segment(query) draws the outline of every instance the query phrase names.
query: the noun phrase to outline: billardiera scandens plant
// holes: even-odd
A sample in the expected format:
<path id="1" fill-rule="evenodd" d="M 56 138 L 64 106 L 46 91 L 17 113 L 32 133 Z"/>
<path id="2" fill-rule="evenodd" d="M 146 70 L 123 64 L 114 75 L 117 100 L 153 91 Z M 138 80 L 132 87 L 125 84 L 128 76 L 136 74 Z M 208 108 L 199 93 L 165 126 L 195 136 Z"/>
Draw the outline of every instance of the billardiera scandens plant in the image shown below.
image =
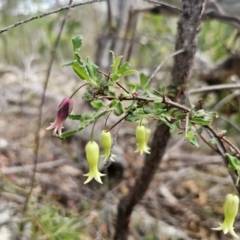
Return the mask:
<path id="1" fill-rule="evenodd" d="M 150 154 L 149 150 L 151 149 L 147 146 L 147 142 L 149 138 L 150 134 L 150 131 L 146 132 L 146 130 L 145 126 L 141 125 L 138 125 L 136 129 L 136 134 L 137 146 L 137 150 L 134 152 L 140 152 L 141 156 L 144 152 Z"/>
<path id="2" fill-rule="evenodd" d="M 99 153 L 100 153 L 98 144 L 94 141 L 89 141 L 86 146 L 85 148 L 87 161 L 88 161 L 89 169 L 89 173 L 83 175 L 88 177 L 86 181 L 83 183 L 85 184 L 89 182 L 93 179 L 102 184 L 102 182 L 101 177 L 105 175 L 105 174 L 100 173 L 98 169 Z"/>
<path id="3" fill-rule="evenodd" d="M 233 194 L 228 194 L 226 197 L 224 205 L 224 221 L 220 226 L 216 228 L 211 228 L 214 230 L 222 230 L 224 234 L 228 233 L 229 232 L 233 237 L 238 238 L 239 238 L 234 231 L 234 227 L 233 226 L 235 218 L 238 212 L 239 202 L 239 198 L 237 195 Z"/>
<path id="4" fill-rule="evenodd" d="M 74 102 L 71 98 L 65 97 L 62 101 L 58 107 L 58 108 L 55 120 L 54 122 L 50 124 L 50 126 L 45 129 L 48 130 L 54 129 L 54 133 L 59 135 L 60 137 L 62 134 L 62 130 L 64 121 L 67 119 L 73 108 Z"/>
<path id="5" fill-rule="evenodd" d="M 104 150 L 104 156 L 103 154 L 104 160 L 105 162 L 108 158 L 112 161 L 114 161 L 113 157 L 116 156 L 111 153 L 112 141 L 111 133 L 109 131 L 103 130 L 100 137 L 100 141 L 102 146 Z"/>

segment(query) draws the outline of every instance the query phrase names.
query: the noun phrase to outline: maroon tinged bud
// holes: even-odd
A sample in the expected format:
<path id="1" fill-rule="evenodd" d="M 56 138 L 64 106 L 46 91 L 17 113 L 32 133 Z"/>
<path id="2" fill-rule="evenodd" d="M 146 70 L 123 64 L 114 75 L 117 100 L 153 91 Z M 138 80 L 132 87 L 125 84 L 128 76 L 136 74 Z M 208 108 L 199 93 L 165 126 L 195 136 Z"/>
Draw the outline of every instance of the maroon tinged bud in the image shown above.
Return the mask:
<path id="1" fill-rule="evenodd" d="M 60 136 L 61 136 L 62 132 L 63 124 L 66 119 L 67 119 L 73 108 L 74 102 L 73 100 L 67 97 L 65 97 L 62 101 L 58 107 L 57 114 L 55 120 L 46 130 L 49 130 L 54 129 L 54 132 Z"/>

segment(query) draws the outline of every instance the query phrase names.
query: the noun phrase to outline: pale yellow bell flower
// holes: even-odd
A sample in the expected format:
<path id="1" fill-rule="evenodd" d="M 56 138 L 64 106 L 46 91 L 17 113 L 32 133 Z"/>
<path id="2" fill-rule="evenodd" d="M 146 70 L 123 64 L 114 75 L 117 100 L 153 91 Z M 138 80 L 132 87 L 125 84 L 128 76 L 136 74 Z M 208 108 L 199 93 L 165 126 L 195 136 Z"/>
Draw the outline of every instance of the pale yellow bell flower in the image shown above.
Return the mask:
<path id="1" fill-rule="evenodd" d="M 89 182 L 93 179 L 102 184 L 102 182 L 101 177 L 105 175 L 105 174 L 100 173 L 98 169 L 99 153 L 100 153 L 98 144 L 94 141 L 89 141 L 86 146 L 85 148 L 87 161 L 88 161 L 89 169 L 89 173 L 83 175 L 88 177 L 86 181 L 83 183 L 85 184 Z"/>
<path id="2" fill-rule="evenodd" d="M 100 141 L 102 146 L 104 150 L 104 156 L 103 154 L 104 160 L 102 161 L 107 161 L 105 160 L 110 159 L 112 161 L 116 161 L 112 158 L 116 155 L 114 155 L 111 153 L 112 141 L 111 133 L 106 131 L 107 130 L 103 130 L 100 137 Z"/>
<path id="3" fill-rule="evenodd" d="M 147 145 L 147 141 L 149 137 L 148 135 L 147 137 L 146 130 L 145 126 L 141 125 L 138 125 L 136 129 L 136 134 L 137 146 L 137 150 L 134 152 L 140 152 L 140 154 L 141 156 L 144 152 L 150 154 L 149 149 L 149 147 Z"/>
<path id="4" fill-rule="evenodd" d="M 228 194 L 226 197 L 224 205 L 224 220 L 222 224 L 220 224 L 220 226 L 216 228 L 211 228 L 214 230 L 220 231 L 222 230 L 224 234 L 227 234 L 228 232 L 234 237 L 239 239 L 239 238 L 234 231 L 234 227 L 233 226 L 235 218 L 238 212 L 239 204 L 239 198 L 237 195 L 233 194 Z"/>

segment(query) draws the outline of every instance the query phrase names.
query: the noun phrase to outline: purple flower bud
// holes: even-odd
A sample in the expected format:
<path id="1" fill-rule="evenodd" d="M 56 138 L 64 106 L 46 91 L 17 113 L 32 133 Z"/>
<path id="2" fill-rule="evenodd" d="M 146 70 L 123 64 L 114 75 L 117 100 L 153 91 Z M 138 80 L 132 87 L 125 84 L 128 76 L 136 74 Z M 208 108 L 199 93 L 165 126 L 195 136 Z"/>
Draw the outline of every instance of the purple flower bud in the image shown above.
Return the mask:
<path id="1" fill-rule="evenodd" d="M 73 100 L 67 97 L 65 97 L 62 101 L 58 107 L 57 114 L 55 120 L 50 126 L 45 129 L 48 130 L 54 129 L 54 131 L 56 134 L 57 132 L 60 137 L 62 133 L 63 124 L 66 119 L 67 119 L 73 108 L 74 102 Z"/>

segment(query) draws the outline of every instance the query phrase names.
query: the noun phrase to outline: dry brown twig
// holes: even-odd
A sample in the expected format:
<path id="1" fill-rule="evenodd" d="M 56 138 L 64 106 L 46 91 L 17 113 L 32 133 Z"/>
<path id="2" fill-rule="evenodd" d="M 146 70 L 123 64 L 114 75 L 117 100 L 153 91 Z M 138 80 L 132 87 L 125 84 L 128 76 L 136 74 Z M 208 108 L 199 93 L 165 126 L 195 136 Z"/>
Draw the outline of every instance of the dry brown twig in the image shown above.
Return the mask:
<path id="1" fill-rule="evenodd" d="M 194 94 L 207 92 L 218 91 L 232 89 L 240 89 L 240 84 L 236 83 L 232 84 L 227 84 L 215 85 L 207 86 L 195 89 L 190 89 L 188 92 L 188 94 Z"/>
<path id="2" fill-rule="evenodd" d="M 233 16 L 229 16 L 226 14 L 221 13 L 223 12 L 214 11 L 208 8 L 207 8 L 202 17 L 203 21 L 215 20 L 215 19 L 222 22 L 233 25 L 236 28 L 240 29 L 240 19 L 237 17 Z M 157 12 L 165 14 L 169 14 L 174 15 L 176 16 L 182 12 L 183 11 L 179 8 L 165 3 L 160 2 L 162 1 L 150 0 L 144 0 L 150 3 L 156 4 L 158 6 L 152 8 L 148 7 L 138 11 L 148 11 L 150 10 L 157 13 Z"/>
<path id="3" fill-rule="evenodd" d="M 15 23 L 6 27 L 2 29 L 0 29 L 0 34 L 2 34 L 4 32 L 8 31 L 13 28 L 17 27 L 21 25 L 37 19 L 39 19 L 47 16 L 53 14 L 66 10 L 77 7 L 82 5 L 89 4 L 96 2 L 104 1 L 106 0 L 90 0 L 86 1 L 73 4 L 68 5 L 51 11 L 45 13 L 32 17 L 29 18 Z"/>
<path id="4" fill-rule="evenodd" d="M 21 166 L 17 166 L 5 168 L 1 169 L 2 174 L 8 175 L 9 174 L 14 174 L 19 173 L 17 174 L 23 173 L 27 173 L 33 170 L 34 169 L 34 165 L 32 163 L 31 165 Z M 66 159 L 59 159 L 54 161 L 39 163 L 38 162 L 37 167 L 36 171 L 38 171 L 53 168 L 61 165 L 66 162 Z"/>

